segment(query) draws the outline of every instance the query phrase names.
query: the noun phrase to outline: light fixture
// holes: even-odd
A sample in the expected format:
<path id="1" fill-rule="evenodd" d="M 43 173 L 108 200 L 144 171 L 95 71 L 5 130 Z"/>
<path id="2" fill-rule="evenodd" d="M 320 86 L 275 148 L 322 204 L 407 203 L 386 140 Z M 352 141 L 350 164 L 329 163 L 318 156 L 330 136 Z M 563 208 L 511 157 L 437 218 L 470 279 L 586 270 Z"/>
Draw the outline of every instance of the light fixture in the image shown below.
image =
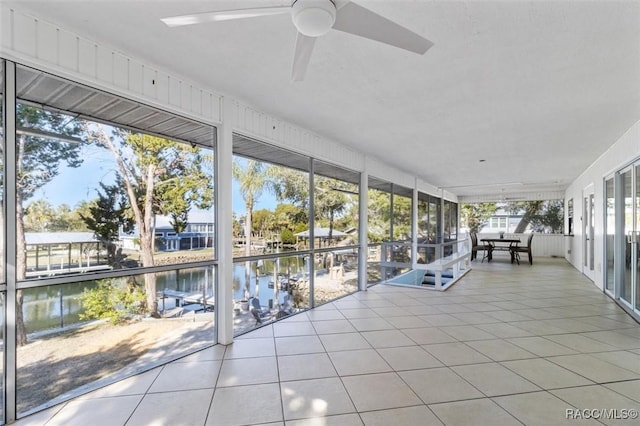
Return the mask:
<path id="1" fill-rule="evenodd" d="M 331 29 L 335 22 L 336 16 L 336 7 L 332 0 L 296 0 L 292 6 L 291 12 L 293 23 L 301 34 L 310 37 L 318 37 L 324 35 Z"/>
<path id="2" fill-rule="evenodd" d="M 51 139 L 57 140 L 63 142 L 77 144 L 81 144 L 84 142 L 81 138 L 63 134 L 51 132 L 35 128 L 17 127 L 15 132 L 20 135 Z"/>

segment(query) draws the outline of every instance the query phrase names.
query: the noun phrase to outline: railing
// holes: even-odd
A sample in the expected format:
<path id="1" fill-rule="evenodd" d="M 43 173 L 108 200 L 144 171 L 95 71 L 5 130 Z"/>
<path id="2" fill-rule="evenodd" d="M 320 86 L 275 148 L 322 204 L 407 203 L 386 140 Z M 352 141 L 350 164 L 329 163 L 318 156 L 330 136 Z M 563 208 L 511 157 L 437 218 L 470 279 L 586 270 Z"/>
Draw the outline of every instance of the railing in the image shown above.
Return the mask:
<path id="1" fill-rule="evenodd" d="M 381 264 L 383 271 L 383 276 L 392 283 L 415 285 L 424 287 L 424 275 L 430 273 L 435 277 L 432 288 L 442 291 L 459 279 L 468 269 L 470 249 L 466 239 L 461 239 L 438 244 L 416 244 L 416 252 L 415 263 L 412 263 L 412 244 L 408 242 L 388 242 L 382 243 L 381 258 Z M 443 281 L 443 273 L 449 273 L 447 281 Z"/>

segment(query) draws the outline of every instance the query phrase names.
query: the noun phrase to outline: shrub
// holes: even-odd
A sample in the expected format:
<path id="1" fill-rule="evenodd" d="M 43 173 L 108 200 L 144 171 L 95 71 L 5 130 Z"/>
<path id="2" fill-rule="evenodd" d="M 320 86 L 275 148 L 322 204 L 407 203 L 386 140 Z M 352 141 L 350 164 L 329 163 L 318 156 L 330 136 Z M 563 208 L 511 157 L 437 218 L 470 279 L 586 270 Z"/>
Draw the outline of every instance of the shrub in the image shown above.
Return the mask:
<path id="1" fill-rule="evenodd" d="M 297 241 L 293 233 L 290 229 L 286 228 L 284 228 L 281 232 L 280 239 L 281 237 L 281 242 L 285 244 L 293 244 Z"/>
<path id="2" fill-rule="evenodd" d="M 144 291 L 132 281 L 104 279 L 106 280 L 99 280 L 96 287 L 92 289 L 85 289 L 80 297 L 84 312 L 80 315 L 80 319 L 84 320 L 95 319 L 109 319 L 112 324 L 120 324 L 125 322 L 135 316 L 143 314 L 146 308 L 145 303 L 146 299 Z"/>

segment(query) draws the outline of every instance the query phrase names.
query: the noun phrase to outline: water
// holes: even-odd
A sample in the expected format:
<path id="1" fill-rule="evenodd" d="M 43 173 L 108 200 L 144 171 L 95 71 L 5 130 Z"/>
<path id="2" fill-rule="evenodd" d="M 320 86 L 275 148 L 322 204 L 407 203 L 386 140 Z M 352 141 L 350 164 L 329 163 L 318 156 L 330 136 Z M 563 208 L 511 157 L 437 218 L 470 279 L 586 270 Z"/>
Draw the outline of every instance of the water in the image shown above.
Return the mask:
<path id="1" fill-rule="evenodd" d="M 27 289 L 23 290 L 23 310 L 26 329 L 30 333 L 67 326 L 81 322 L 80 315 L 83 311 L 80 299 L 83 290 L 95 288 L 96 281 L 86 281 L 76 283 Z M 283 303 L 287 292 L 280 290 L 278 300 L 274 301 L 274 288 L 269 288 L 269 282 L 274 281 L 274 273 L 290 274 L 290 276 L 302 275 L 306 269 L 306 259 L 298 256 L 292 256 L 274 260 L 250 261 L 249 288 L 249 296 L 255 296 L 257 284 L 261 305 Z M 156 274 L 157 292 L 168 289 L 191 293 L 212 295 L 214 290 L 214 268 L 210 267 L 178 270 Z M 234 264 L 233 275 L 233 300 L 240 300 L 244 298 L 246 282 L 245 274 L 246 262 Z M 143 283 L 143 275 L 136 275 L 138 282 Z"/>

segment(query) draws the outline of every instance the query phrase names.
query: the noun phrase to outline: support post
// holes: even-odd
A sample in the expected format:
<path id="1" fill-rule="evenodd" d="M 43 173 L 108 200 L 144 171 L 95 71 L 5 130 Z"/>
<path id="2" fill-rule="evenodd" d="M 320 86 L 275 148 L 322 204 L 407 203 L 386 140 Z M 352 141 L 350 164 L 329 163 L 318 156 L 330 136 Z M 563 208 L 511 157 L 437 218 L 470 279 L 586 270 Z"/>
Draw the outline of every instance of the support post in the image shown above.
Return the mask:
<path id="1" fill-rule="evenodd" d="M 233 221 L 232 200 L 232 172 L 233 150 L 233 137 L 232 128 L 234 119 L 233 114 L 233 104 L 226 98 L 222 98 L 222 125 L 218 127 L 218 134 L 216 151 L 217 195 L 216 199 L 217 215 L 216 221 L 217 233 L 217 248 L 218 266 L 216 300 L 216 306 L 215 310 L 218 342 L 225 345 L 233 343 L 233 237 L 231 225 Z"/>

